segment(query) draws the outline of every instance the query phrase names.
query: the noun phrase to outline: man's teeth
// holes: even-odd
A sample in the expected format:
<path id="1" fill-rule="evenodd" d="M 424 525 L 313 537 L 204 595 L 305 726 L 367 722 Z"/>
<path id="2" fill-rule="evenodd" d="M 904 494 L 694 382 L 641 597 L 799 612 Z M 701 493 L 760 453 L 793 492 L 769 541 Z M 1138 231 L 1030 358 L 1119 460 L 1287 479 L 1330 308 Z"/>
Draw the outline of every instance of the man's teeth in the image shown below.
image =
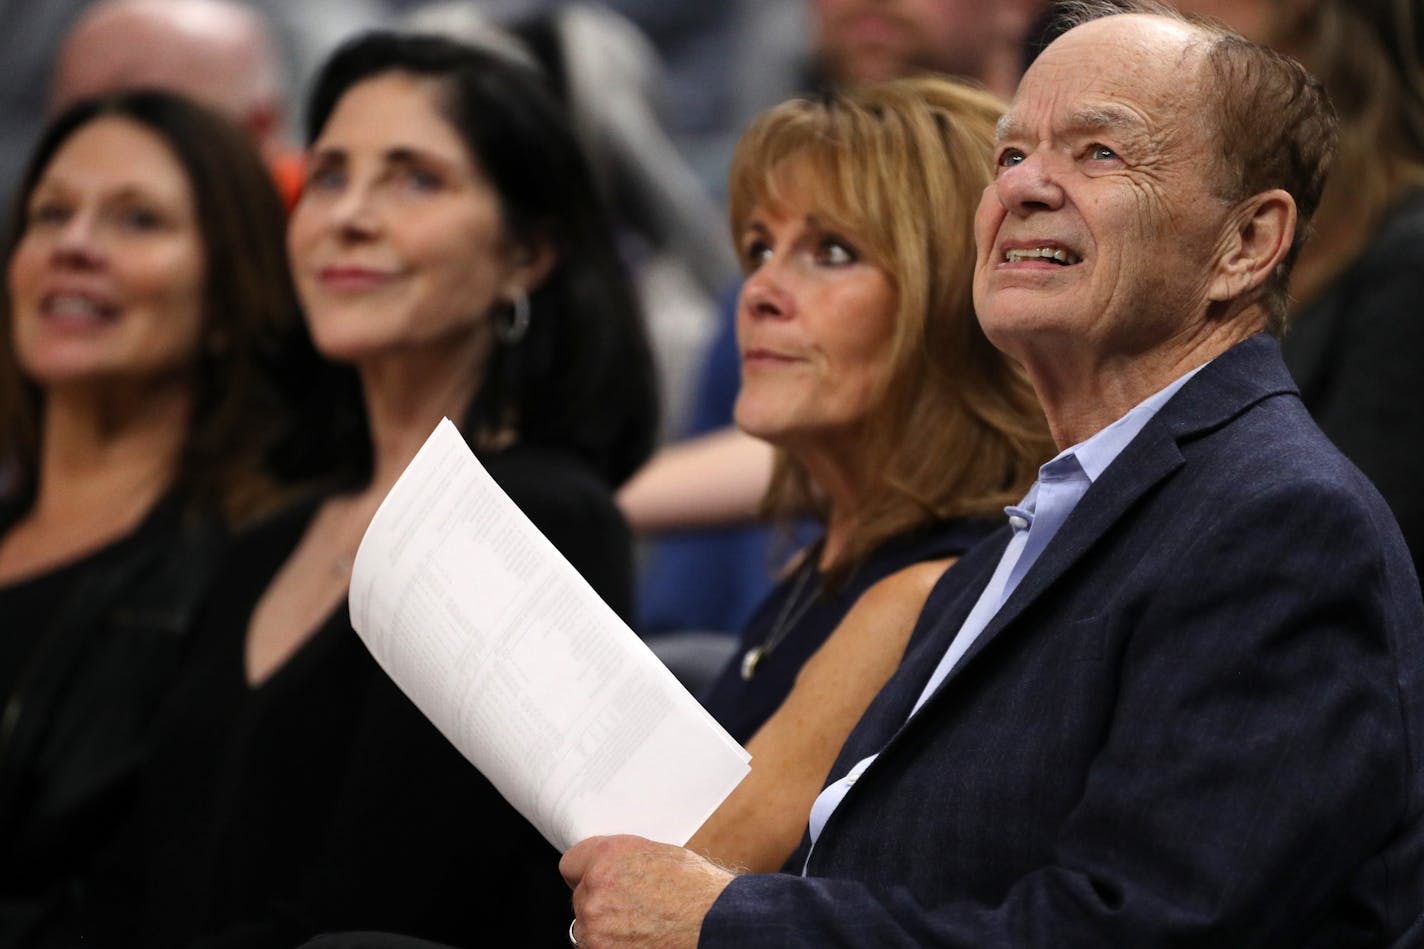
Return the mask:
<path id="1" fill-rule="evenodd" d="M 1013 249 L 1006 252 L 1005 257 L 1006 262 L 1015 263 L 1025 260 L 1038 259 L 1052 260 L 1061 264 L 1075 264 L 1082 260 L 1078 256 L 1059 248 L 1041 247 L 1043 248 L 1029 248 Z"/>

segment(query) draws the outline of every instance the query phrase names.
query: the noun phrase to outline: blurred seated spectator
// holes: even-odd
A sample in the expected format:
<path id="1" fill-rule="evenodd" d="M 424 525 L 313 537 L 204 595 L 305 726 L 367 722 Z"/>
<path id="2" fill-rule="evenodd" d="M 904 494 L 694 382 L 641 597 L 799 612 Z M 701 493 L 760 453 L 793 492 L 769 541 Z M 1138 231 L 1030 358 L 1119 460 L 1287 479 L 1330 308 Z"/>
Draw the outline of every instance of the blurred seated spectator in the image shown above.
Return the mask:
<path id="1" fill-rule="evenodd" d="M 251 143 L 223 118 L 165 92 L 135 92 L 78 104 L 59 116 L 42 136 L 23 179 L 5 238 L 7 285 L 0 307 L 0 456 L 9 460 L 11 479 L 0 501 L 0 859 L 0 946 L 107 944 L 92 927 L 94 880 L 125 855 L 112 852 L 130 817 L 139 772 L 148 755 L 150 723 L 188 644 L 184 631 L 230 529 L 269 509 L 281 496 L 263 461 L 283 412 L 266 372 L 298 310 L 284 256 L 282 205 Z"/>
<path id="2" fill-rule="evenodd" d="M 58 50 L 51 90 L 51 108 L 58 112 L 79 100 L 128 88 L 158 88 L 186 95 L 223 113 L 252 136 L 261 151 L 289 208 L 295 202 L 302 178 L 300 154 L 287 140 L 287 85 L 280 46 L 272 26 L 256 7 L 233 0 L 100 0 L 85 9 L 65 35 Z"/>
<path id="3" fill-rule="evenodd" d="M 1314 236 L 1302 252 L 1291 283 L 1292 322 L 1282 350 L 1307 408 L 1324 431 L 1376 484 L 1398 520 L 1419 573 L 1424 576 L 1424 404 L 1424 322 L 1418 309 L 1424 294 L 1424 9 L 1417 0 L 1316 0 L 1306 3 L 1277 0 L 1182 0 L 1183 10 L 1214 16 L 1247 35 L 1297 58 L 1324 83 L 1342 122 L 1340 148 L 1316 219 Z"/>
<path id="4" fill-rule="evenodd" d="M 1047 0 L 1001 0 L 992 4 L 976 0 L 810 0 L 815 41 L 811 59 L 813 83 L 848 86 L 903 76 L 926 74 L 946 75 L 972 80 L 1004 98 L 1012 95 L 1022 69 L 1022 48 L 1030 24 Z"/>

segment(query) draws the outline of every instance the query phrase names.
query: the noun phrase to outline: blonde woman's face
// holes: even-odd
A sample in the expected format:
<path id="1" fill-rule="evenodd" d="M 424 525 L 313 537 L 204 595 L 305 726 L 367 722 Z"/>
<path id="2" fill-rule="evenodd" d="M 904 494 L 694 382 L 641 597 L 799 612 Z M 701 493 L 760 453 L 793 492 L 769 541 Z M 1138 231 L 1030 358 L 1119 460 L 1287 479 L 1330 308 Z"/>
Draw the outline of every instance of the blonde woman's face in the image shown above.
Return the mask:
<path id="1" fill-rule="evenodd" d="M 41 386 L 120 379 L 141 379 L 184 374 L 195 360 L 204 313 L 205 257 L 190 184 L 182 166 L 161 137 L 141 124 L 123 117 L 102 117 L 79 128 L 56 151 L 26 201 L 24 231 L 8 264 L 8 286 L 12 307 L 12 339 L 21 369 Z"/>
<path id="2" fill-rule="evenodd" d="M 735 408 L 735 421 L 744 430 L 798 454 L 854 452 L 890 369 L 898 295 L 887 272 L 865 258 L 856 236 L 837 231 L 819 211 L 812 188 L 788 188 L 781 204 L 757 206 L 748 217 L 739 245 L 749 271 L 740 296 L 736 323 L 743 379 Z"/>

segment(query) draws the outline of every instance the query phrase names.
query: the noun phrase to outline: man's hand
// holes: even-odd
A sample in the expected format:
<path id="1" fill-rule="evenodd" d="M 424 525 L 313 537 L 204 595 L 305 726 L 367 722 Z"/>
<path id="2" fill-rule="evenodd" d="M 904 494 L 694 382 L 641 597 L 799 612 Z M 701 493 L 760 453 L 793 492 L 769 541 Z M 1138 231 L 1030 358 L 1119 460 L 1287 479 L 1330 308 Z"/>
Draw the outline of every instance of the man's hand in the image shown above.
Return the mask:
<path id="1" fill-rule="evenodd" d="M 732 879 L 734 874 L 687 850 L 627 835 L 589 838 L 570 849 L 560 861 L 560 871 L 573 892 L 573 905 L 577 920 L 574 932 L 582 949 L 694 949 L 703 918 L 715 900 Z"/>

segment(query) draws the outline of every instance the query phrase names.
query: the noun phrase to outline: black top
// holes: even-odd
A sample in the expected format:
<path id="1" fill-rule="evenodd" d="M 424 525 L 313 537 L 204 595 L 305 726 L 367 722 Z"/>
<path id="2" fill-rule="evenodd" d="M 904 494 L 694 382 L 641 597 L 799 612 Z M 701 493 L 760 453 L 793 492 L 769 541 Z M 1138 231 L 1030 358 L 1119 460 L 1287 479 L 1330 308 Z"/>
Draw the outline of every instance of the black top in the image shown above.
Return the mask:
<path id="1" fill-rule="evenodd" d="M 271 579 L 299 541 L 317 507 L 312 503 L 275 520 L 240 541 L 198 628 L 206 646 L 170 709 L 146 811 L 150 850 L 142 946 L 291 946 L 322 931 L 367 928 L 393 930 L 469 945 L 558 945 L 566 942 L 569 895 L 557 872 L 558 854 L 429 723 L 378 667 L 352 629 L 344 605 L 276 672 L 254 689 L 245 683 L 244 644 L 252 610 Z M 631 556 L 628 533 L 606 487 L 572 457 L 543 449 L 517 447 L 484 461 L 493 478 L 615 609 L 626 615 L 630 599 Z"/>
<path id="2" fill-rule="evenodd" d="M 1419 574 L 1424 572 L 1424 407 L 1424 372 L 1420 363 L 1424 343 L 1424 191 L 1418 191 L 1399 203 L 1355 262 L 1314 301 L 1297 314 L 1282 344 L 1283 354 L 1309 412 L 1331 440 L 1375 483 L 1399 522 Z"/>
<path id="3" fill-rule="evenodd" d="M 823 577 L 813 566 L 819 543 L 807 554 L 807 564 L 782 580 L 758 609 L 744 631 L 737 654 L 701 699 L 704 705 L 738 742 L 745 743 L 780 706 L 794 685 L 799 670 L 829 637 L 861 595 L 878 581 L 914 563 L 960 556 L 999 525 L 981 520 L 952 520 L 897 537 L 877 547 L 837 590 L 823 590 Z M 766 648 L 779 625 L 783 636 L 757 661 L 752 679 L 744 679 L 742 672 L 746 651 L 758 647 Z"/>
<path id="4" fill-rule="evenodd" d="M 226 538 L 215 522 L 185 511 L 172 495 L 155 506 L 140 525 L 124 537 L 55 569 L 0 588 L 0 856 L 0 947 L 71 945 L 91 930 L 94 917 L 106 915 L 95 903 L 95 888 L 119 855 L 120 839 L 132 819 L 139 775 L 150 749 L 151 725 L 177 673 L 191 616 Z M 21 509 L 0 510 L 0 531 L 17 520 Z"/>

